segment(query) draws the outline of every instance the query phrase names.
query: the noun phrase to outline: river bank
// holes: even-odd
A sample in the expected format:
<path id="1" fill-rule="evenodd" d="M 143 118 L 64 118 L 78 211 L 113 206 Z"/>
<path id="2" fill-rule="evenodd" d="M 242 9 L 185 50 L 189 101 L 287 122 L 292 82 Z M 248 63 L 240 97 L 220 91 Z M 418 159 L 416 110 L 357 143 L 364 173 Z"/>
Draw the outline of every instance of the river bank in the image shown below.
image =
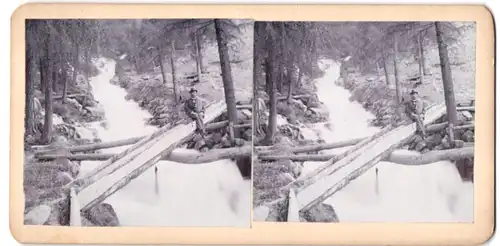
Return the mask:
<path id="1" fill-rule="evenodd" d="M 95 126 L 105 125 L 106 117 L 102 106 L 94 97 L 92 81 L 101 71 L 104 65 L 101 61 L 97 61 L 91 65 L 91 77 L 88 84 L 82 74 L 78 73 L 76 84 L 69 83 L 68 96 L 64 104 L 58 95 L 53 102 L 53 132 L 51 144 L 47 146 L 39 146 L 40 133 L 43 129 L 43 121 L 45 113 L 43 95 L 38 89 L 35 93 L 35 110 L 36 128 L 35 135 L 25 137 L 24 185 L 25 203 L 25 224 L 48 225 L 69 225 L 69 205 L 68 194 L 64 194 L 61 188 L 76 179 L 80 174 L 82 163 L 78 161 L 71 161 L 66 158 L 58 158 L 52 161 L 41 162 L 34 158 L 34 150 L 53 149 L 53 154 L 66 154 L 69 146 L 102 142 Z M 85 224 L 90 225 L 101 225 L 103 216 L 108 217 L 114 212 L 105 205 L 99 209 L 106 208 L 99 212 L 93 211 L 90 215 L 85 217 Z M 67 79 L 71 78 L 71 73 Z"/>

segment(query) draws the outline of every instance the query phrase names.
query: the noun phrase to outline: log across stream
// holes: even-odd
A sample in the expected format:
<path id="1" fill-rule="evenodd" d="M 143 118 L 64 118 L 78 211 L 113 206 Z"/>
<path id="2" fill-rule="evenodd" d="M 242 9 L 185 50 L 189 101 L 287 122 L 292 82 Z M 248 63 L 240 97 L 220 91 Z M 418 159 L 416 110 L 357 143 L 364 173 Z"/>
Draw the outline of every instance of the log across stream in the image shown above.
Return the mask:
<path id="1" fill-rule="evenodd" d="M 227 226 L 250 227 L 251 185 L 250 180 L 243 180 L 235 163 L 227 159 L 212 162 L 206 165 L 188 165 L 170 161 L 161 161 L 156 164 L 157 172 L 152 168 L 133 180 L 126 186 L 108 198 L 104 202 L 111 204 L 116 212 L 121 226 Z M 148 135 L 154 133 L 158 128 L 146 125 L 144 120 L 151 116 L 134 102 L 125 100 L 126 90 L 109 83 L 114 74 L 114 62 L 107 60 L 101 74 L 91 80 L 95 98 L 104 107 L 107 121 L 107 130 L 96 124 L 100 139 L 106 142 Z M 80 175 L 87 173 L 98 166 L 103 161 L 82 161 Z M 102 150 L 104 154 L 111 154 L 118 153 L 131 146 L 121 146 Z M 192 154 L 199 154 L 197 150 L 177 149 L 177 153 Z"/>
<path id="2" fill-rule="evenodd" d="M 473 222 L 473 184 L 469 182 L 463 182 L 454 164 L 449 161 L 440 161 L 425 165 L 400 165 L 386 161 L 381 161 L 373 168 L 353 181 L 342 190 L 326 200 L 325 203 L 332 205 L 340 222 Z M 381 130 L 370 126 L 369 121 L 375 117 L 365 110 L 360 104 L 349 100 L 350 91 L 334 84 L 339 76 L 339 64 L 329 61 L 322 61 L 326 66 L 324 77 L 317 80 L 318 97 L 329 109 L 331 127 L 327 128 L 323 123 L 314 125 L 312 129 L 303 127 L 302 132 L 306 138 L 311 139 L 317 138 L 317 134 L 328 143 L 337 142 L 368 137 Z M 304 163 L 304 167 L 301 175 L 305 176 L 324 163 L 316 161 Z M 347 147 L 321 151 L 325 155 L 338 155 L 346 151 L 350 147 Z M 407 151 L 407 155 L 418 154 Z M 397 155 L 390 158 L 397 160 Z"/>

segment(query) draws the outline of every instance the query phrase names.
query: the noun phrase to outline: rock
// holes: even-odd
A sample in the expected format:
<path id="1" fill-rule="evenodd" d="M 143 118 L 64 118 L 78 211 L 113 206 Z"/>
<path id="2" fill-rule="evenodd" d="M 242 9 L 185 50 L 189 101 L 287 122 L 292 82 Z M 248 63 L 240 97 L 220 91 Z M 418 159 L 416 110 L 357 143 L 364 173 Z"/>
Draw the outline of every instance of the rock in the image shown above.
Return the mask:
<path id="1" fill-rule="evenodd" d="M 160 119 L 164 118 L 164 119 L 168 118 L 169 114 L 167 113 L 163 113 L 159 115 L 158 118 Z"/>
<path id="2" fill-rule="evenodd" d="M 456 148 L 460 148 L 464 147 L 465 143 L 464 141 L 460 140 L 454 140 L 454 147 Z"/>
<path id="3" fill-rule="evenodd" d="M 418 142 L 417 143 L 415 147 L 415 150 L 419 152 L 421 152 L 427 145 L 426 146 L 426 141 L 422 140 Z"/>
<path id="4" fill-rule="evenodd" d="M 87 212 L 83 213 L 83 217 L 87 218 L 88 220 L 96 226 L 119 226 L 119 220 L 116 213 L 111 205 L 107 203 L 102 203 L 93 207 L 89 210 Z"/>
<path id="5" fill-rule="evenodd" d="M 66 172 L 68 172 L 73 178 L 77 178 L 75 177 L 78 176 L 80 170 L 80 166 L 77 162 L 73 162 L 69 161 L 69 159 L 61 157 L 54 160 L 57 166 L 59 171 Z"/>
<path id="6" fill-rule="evenodd" d="M 303 168 L 303 164 L 300 162 L 292 162 L 291 166 L 292 170 L 292 175 L 293 173 L 294 178 L 298 178 L 301 174 Z"/>
<path id="7" fill-rule="evenodd" d="M 440 134 L 432 134 L 432 135 L 426 138 L 427 145 L 430 146 L 435 146 L 440 144 L 441 142 L 441 138 L 442 138 Z"/>
<path id="8" fill-rule="evenodd" d="M 267 217 L 268 218 L 270 211 L 269 207 L 265 206 L 259 206 L 253 209 L 253 219 L 255 221 L 266 221 Z"/>
<path id="9" fill-rule="evenodd" d="M 231 147 L 231 145 L 232 145 L 228 135 L 225 135 L 221 140 L 221 142 L 222 146 L 226 148 Z"/>
<path id="10" fill-rule="evenodd" d="M 241 110 L 242 114 L 246 117 L 244 118 L 248 120 L 252 119 L 252 113 L 251 111 L 247 109 L 245 109 Z"/>
<path id="11" fill-rule="evenodd" d="M 235 145 L 238 146 L 243 146 L 245 144 L 245 140 L 240 138 L 235 138 L 234 141 Z"/>
<path id="12" fill-rule="evenodd" d="M 74 180 L 70 173 L 64 172 L 59 172 L 56 174 L 56 178 L 57 179 L 53 180 L 54 186 L 63 186 L 73 181 Z"/>
<path id="13" fill-rule="evenodd" d="M 202 140 L 203 138 L 204 137 L 200 134 L 195 134 L 195 136 L 194 136 L 192 141 L 194 142 L 198 142 Z"/>
<path id="14" fill-rule="evenodd" d="M 103 108 L 91 107 L 86 107 L 87 111 L 89 111 L 91 115 L 96 117 L 103 118 L 105 116 L 105 112 Z"/>
<path id="15" fill-rule="evenodd" d="M 28 185 L 24 187 L 24 193 L 25 203 L 25 207 L 28 208 L 34 206 L 38 201 L 40 196 L 40 192 L 32 185 Z"/>
<path id="16" fill-rule="evenodd" d="M 252 128 L 248 129 L 241 135 L 243 135 L 243 139 L 245 139 L 247 141 L 252 141 L 253 133 L 252 134 L 252 129 L 250 129 Z"/>
<path id="17" fill-rule="evenodd" d="M 466 142 L 474 142 L 474 132 L 470 130 L 467 130 L 461 137 L 462 140 Z"/>
<path id="18" fill-rule="evenodd" d="M 308 211 L 304 213 L 301 213 L 301 216 L 305 221 L 310 222 L 339 222 L 339 220 L 334 209 L 331 205 L 322 203 L 317 206 L 314 207 Z"/>
<path id="19" fill-rule="evenodd" d="M 442 137 L 441 144 L 443 148 L 443 149 L 447 149 L 451 148 L 451 146 L 448 140 L 448 138 L 446 135 L 443 139 Z"/>
<path id="20" fill-rule="evenodd" d="M 473 118 L 472 114 L 468 111 L 462 111 L 461 114 L 465 119 L 466 121 L 470 121 L 474 119 Z"/>
<path id="21" fill-rule="evenodd" d="M 70 203 L 68 197 L 69 194 L 66 194 L 66 197 L 62 200 L 53 206 L 52 212 L 46 224 L 51 225 L 57 225 L 68 226 L 70 223 Z"/>
<path id="22" fill-rule="evenodd" d="M 52 209 L 50 206 L 46 205 L 41 205 L 32 209 L 27 213 L 25 214 L 24 219 L 24 224 L 27 225 L 41 225 L 45 224 L 48 220 L 50 215 L 51 215 Z"/>
<path id="23" fill-rule="evenodd" d="M 194 147 L 194 149 L 200 150 L 202 147 L 206 146 L 206 144 L 204 140 L 205 139 L 199 139 L 201 140 L 197 141 Z"/>
<path id="24" fill-rule="evenodd" d="M 222 139 L 222 134 L 218 132 L 216 132 L 212 134 L 211 139 L 212 139 L 214 143 L 220 143 Z"/>

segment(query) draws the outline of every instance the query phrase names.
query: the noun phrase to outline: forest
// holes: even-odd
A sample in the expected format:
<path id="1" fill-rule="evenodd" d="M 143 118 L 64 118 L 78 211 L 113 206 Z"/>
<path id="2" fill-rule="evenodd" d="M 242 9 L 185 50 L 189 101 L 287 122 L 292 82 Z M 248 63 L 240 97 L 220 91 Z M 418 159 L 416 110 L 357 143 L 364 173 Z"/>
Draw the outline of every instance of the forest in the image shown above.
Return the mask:
<path id="1" fill-rule="evenodd" d="M 96 75 L 97 71 L 95 60 L 101 56 L 118 61 L 116 71 L 119 78 L 127 70 L 133 70 L 138 74 L 146 74 L 160 69 L 163 83 L 173 86 L 172 98 L 177 104 L 182 98 L 182 88 L 177 88 L 180 72 L 176 72 L 176 64 L 184 63 L 183 59 L 187 50 L 187 55 L 196 61 L 196 73 L 190 77 L 199 80 L 206 71 L 202 48 L 204 44 L 217 43 L 225 100 L 227 104 L 229 121 L 236 122 L 236 100 L 234 94 L 234 86 L 230 63 L 232 58 L 229 50 L 238 49 L 227 44 L 230 42 L 238 44 L 241 26 L 249 25 L 249 21 L 210 19 L 190 19 L 184 20 L 148 19 L 144 20 L 28 20 L 26 30 L 26 109 L 25 126 L 25 135 L 29 143 L 46 145 L 51 143 L 53 136 L 52 114 L 54 110 L 54 102 L 65 104 L 69 98 L 80 99 L 91 96 L 89 78 Z M 43 123 L 36 121 L 35 113 L 42 104 L 45 113 Z M 82 84 L 88 88 L 82 92 Z M 183 54 L 175 54 L 180 50 Z M 167 76 L 167 69 L 171 75 Z M 37 104 L 35 98 L 40 100 Z"/>
<path id="2" fill-rule="evenodd" d="M 442 76 L 442 85 L 450 119 L 450 123 L 457 125 L 456 101 L 450 65 L 449 46 L 460 41 L 463 32 L 471 28 L 474 24 L 468 24 L 444 22 L 261 22 L 256 22 L 254 26 L 254 95 L 258 98 L 263 94 L 269 101 L 269 113 L 268 122 L 263 126 L 261 116 L 254 117 L 255 133 L 258 137 L 265 133 L 265 137 L 260 137 L 267 145 L 272 143 L 277 130 L 276 121 L 278 101 L 286 100 L 289 104 L 294 97 L 300 97 L 301 87 L 311 84 L 313 79 L 321 76 L 321 70 L 316 66 L 319 59 L 331 59 L 339 61 L 348 58 L 342 65 L 341 76 L 345 83 L 349 83 L 347 76 L 354 73 L 358 76 L 381 75 L 387 87 L 395 89 L 394 102 L 398 105 L 403 101 L 404 95 L 402 86 L 410 81 L 410 86 L 415 87 L 424 82 L 429 74 L 430 68 L 423 50 L 430 46 L 434 46 L 439 50 L 440 68 Z M 408 59 L 418 64 L 418 70 L 412 74 L 401 77 L 402 63 Z M 260 113 L 258 99 L 253 104 L 256 114 Z"/>

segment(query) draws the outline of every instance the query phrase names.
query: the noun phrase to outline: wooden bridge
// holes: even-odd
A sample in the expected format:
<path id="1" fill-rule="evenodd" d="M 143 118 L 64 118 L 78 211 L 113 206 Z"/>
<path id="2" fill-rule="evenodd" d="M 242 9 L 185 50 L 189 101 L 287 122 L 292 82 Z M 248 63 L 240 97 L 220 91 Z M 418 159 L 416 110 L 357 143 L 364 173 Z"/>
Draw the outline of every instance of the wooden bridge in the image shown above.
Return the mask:
<path id="1" fill-rule="evenodd" d="M 113 194 L 125 186 L 132 180 L 140 175 L 170 153 L 181 144 L 192 138 L 196 127 L 194 122 L 187 124 L 180 124 L 172 128 L 165 126 L 149 136 L 144 137 L 129 148 L 120 153 L 113 156 L 93 170 L 87 174 L 65 186 L 70 194 L 70 225 L 75 226 L 81 226 L 82 220 L 81 215 Z M 223 101 L 210 105 L 206 110 L 206 114 L 204 120 L 205 123 L 211 122 L 226 111 L 226 105 Z"/>
<path id="2" fill-rule="evenodd" d="M 318 205 L 345 187 L 353 180 L 365 173 L 390 154 L 394 150 L 402 145 L 414 135 L 416 130 L 416 123 L 395 127 L 386 127 L 379 132 L 368 138 L 360 141 L 343 154 L 329 160 L 312 172 L 294 181 L 287 186 L 290 190 L 288 197 L 288 221 L 293 222 L 298 222 L 301 215 Z M 443 104 L 439 104 L 428 109 L 425 116 L 424 125 L 427 125 L 437 120 L 446 113 L 446 106 Z"/>

